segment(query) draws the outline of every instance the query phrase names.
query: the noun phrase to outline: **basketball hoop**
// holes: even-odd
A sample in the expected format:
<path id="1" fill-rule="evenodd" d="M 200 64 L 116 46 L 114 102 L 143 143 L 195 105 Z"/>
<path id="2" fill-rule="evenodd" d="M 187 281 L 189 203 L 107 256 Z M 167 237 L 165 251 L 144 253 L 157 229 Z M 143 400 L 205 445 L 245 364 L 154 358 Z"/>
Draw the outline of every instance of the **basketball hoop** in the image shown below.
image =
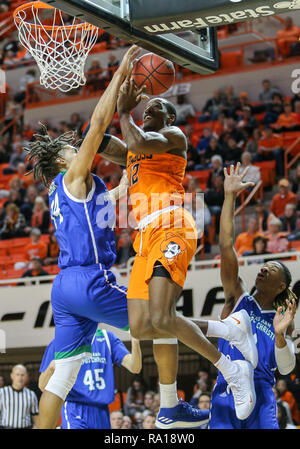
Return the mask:
<path id="1" fill-rule="evenodd" d="M 63 12 L 49 5 L 39 1 L 35 1 L 19 6 L 14 12 L 14 18 L 16 26 L 18 29 L 20 42 L 30 53 L 36 61 L 40 71 L 40 83 L 47 88 L 60 90 L 66 92 L 72 89 L 80 87 L 86 83 L 86 79 L 84 73 L 84 68 L 87 56 L 96 42 L 98 35 L 98 28 L 86 22 L 83 23 L 74 18 L 72 24 L 65 24 Z"/>

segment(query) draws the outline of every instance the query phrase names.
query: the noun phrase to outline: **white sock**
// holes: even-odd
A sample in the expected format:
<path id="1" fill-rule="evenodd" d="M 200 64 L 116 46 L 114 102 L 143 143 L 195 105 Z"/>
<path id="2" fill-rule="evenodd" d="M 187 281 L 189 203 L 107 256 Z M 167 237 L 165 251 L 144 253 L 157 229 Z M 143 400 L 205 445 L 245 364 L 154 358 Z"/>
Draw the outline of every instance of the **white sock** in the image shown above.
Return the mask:
<path id="1" fill-rule="evenodd" d="M 177 383 L 176 381 L 172 384 L 163 384 L 159 383 L 160 391 L 160 408 L 170 408 L 174 407 L 178 405 L 177 388 Z"/>
<path id="2" fill-rule="evenodd" d="M 212 337 L 223 338 L 228 341 L 229 334 L 229 330 L 228 325 L 221 321 L 213 321 L 209 320 L 208 323 L 208 327 L 206 335 L 208 337 Z"/>
<path id="3" fill-rule="evenodd" d="M 225 380 L 238 372 L 238 368 L 236 364 L 235 364 L 223 354 L 221 354 L 221 356 L 219 360 L 214 364 L 218 370 L 222 373 L 225 379 Z"/>

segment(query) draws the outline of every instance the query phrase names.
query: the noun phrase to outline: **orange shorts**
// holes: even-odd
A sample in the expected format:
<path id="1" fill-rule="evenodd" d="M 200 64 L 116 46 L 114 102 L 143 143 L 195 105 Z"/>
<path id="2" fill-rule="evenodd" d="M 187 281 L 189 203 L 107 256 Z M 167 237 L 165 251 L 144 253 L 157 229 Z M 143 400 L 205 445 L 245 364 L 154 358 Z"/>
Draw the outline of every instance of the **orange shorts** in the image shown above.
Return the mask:
<path id="1" fill-rule="evenodd" d="M 148 284 L 152 276 L 155 262 L 159 261 L 165 268 L 169 272 L 172 280 L 183 288 L 186 277 L 189 264 L 196 250 L 197 244 L 197 235 L 196 226 L 193 217 L 185 210 L 181 208 L 174 211 L 162 215 L 154 222 L 149 224 L 143 231 L 139 231 L 134 242 L 134 248 L 137 253 L 130 277 L 127 295 L 127 299 L 149 299 L 149 291 Z"/>

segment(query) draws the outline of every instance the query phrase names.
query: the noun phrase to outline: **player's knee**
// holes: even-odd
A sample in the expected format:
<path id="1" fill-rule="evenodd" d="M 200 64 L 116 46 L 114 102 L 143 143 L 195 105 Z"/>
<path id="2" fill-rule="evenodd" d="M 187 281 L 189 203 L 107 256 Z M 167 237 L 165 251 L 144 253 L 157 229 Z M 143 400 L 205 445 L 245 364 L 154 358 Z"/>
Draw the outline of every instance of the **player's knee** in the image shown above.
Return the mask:
<path id="1" fill-rule="evenodd" d="M 54 372 L 49 381 L 45 389 L 46 390 L 65 400 L 69 392 L 72 388 L 75 382 L 82 363 L 82 359 L 72 360 L 62 359 L 64 360 L 56 360 L 55 364 L 55 368 Z"/>
<path id="2" fill-rule="evenodd" d="M 154 329 L 159 330 L 164 330 L 166 331 L 170 329 L 171 321 L 172 321 L 171 318 L 168 314 L 164 314 L 159 312 L 160 313 L 156 313 L 152 314 L 151 319 L 152 325 Z"/>

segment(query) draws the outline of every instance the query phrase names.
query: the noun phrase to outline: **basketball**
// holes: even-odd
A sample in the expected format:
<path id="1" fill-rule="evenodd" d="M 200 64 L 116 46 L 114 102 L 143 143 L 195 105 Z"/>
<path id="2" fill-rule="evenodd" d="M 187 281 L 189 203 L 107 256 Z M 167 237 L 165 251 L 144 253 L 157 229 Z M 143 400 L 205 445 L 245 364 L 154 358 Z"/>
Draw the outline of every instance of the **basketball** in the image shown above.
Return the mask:
<path id="1" fill-rule="evenodd" d="M 168 90 L 173 84 L 175 77 L 175 71 L 173 63 L 170 61 L 153 53 L 147 53 L 140 58 L 133 67 L 132 77 L 137 87 L 140 87 L 146 85 L 148 94 L 153 95 L 158 95 Z"/>

